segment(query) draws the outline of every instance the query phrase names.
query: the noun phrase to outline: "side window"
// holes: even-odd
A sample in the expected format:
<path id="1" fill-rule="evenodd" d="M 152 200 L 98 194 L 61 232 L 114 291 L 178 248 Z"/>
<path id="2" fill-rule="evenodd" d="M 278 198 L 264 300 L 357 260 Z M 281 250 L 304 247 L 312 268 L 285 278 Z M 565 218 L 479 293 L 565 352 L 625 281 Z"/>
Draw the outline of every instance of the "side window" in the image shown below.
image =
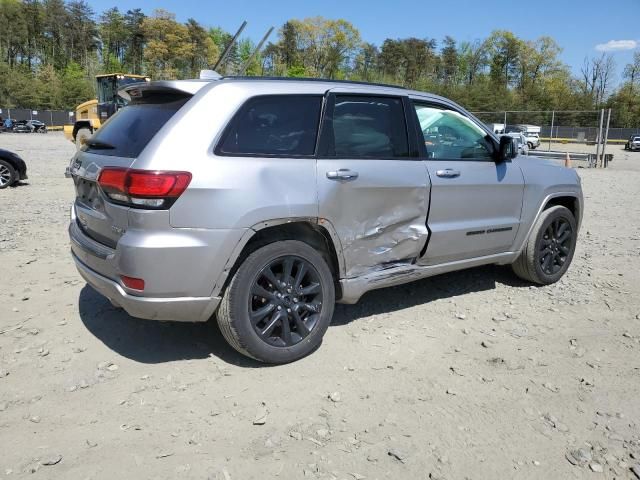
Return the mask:
<path id="1" fill-rule="evenodd" d="M 493 160 L 494 145 L 490 136 L 470 119 L 455 111 L 430 105 L 418 104 L 414 104 L 429 159 L 448 159 Z"/>
<path id="2" fill-rule="evenodd" d="M 216 150 L 217 154 L 246 155 L 305 156 L 314 155 L 322 102 L 322 96 L 294 95 L 275 95 L 251 98 L 239 111 L 232 120 Z"/>
<path id="3" fill-rule="evenodd" d="M 356 158 L 376 158 L 387 159 L 408 157 L 409 153 L 406 124 L 402 99 L 392 97 L 377 97 L 342 95 L 336 95 L 332 121 L 332 138 L 329 139 L 328 156 Z"/>

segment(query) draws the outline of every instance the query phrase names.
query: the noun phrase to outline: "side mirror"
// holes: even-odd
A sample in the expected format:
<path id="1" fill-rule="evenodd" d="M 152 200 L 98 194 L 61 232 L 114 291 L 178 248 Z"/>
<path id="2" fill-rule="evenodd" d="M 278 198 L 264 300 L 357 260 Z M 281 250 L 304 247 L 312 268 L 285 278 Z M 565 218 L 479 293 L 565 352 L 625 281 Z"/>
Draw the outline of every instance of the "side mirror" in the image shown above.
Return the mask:
<path id="1" fill-rule="evenodd" d="M 504 135 L 500 137 L 500 142 L 497 161 L 501 162 L 509 160 L 517 156 L 518 149 L 516 139 L 512 137 Z"/>

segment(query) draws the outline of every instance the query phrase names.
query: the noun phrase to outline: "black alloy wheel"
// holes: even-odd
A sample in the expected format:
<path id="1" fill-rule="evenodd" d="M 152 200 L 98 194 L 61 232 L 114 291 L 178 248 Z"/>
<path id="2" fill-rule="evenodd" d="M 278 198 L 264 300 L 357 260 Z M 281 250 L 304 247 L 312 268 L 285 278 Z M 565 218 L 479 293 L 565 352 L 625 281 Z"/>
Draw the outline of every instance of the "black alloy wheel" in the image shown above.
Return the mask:
<path id="1" fill-rule="evenodd" d="M 543 272 L 548 275 L 554 275 L 562 269 L 570 253 L 573 239 L 573 230 L 571 225 L 568 220 L 562 217 L 558 217 L 551 222 L 546 229 L 540 242 L 539 251 L 539 260 Z"/>
<path id="2" fill-rule="evenodd" d="M 319 274 L 313 265 L 301 257 L 289 255 L 277 258 L 265 266 L 257 275 L 252 285 L 248 308 L 252 326 L 259 337 L 266 343 L 275 347 L 289 347 L 297 344 L 307 337 L 317 325 L 323 308 L 323 295 Z"/>
<path id="3" fill-rule="evenodd" d="M 335 305 L 336 279 L 329 266 L 331 261 L 328 252 L 323 251 L 321 247 L 296 240 L 280 240 L 258 248 L 243 259 L 222 296 L 216 315 L 220 331 L 231 346 L 242 354 L 265 363 L 274 364 L 288 363 L 304 357 L 319 348 L 331 321 Z"/>

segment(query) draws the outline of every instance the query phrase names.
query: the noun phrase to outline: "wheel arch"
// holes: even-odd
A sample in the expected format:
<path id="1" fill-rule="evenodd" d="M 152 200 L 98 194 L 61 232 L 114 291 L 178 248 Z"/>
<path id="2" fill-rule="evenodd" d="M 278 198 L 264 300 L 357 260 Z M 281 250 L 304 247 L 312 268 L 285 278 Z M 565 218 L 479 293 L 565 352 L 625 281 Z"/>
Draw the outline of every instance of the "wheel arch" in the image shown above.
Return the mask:
<path id="1" fill-rule="evenodd" d="M 581 216 L 581 208 L 580 201 L 577 196 L 573 195 L 566 195 L 560 194 L 559 196 L 555 196 L 548 199 L 544 205 L 542 211 L 546 210 L 554 206 L 563 206 L 570 210 L 576 220 L 577 224 Z"/>
<path id="2" fill-rule="evenodd" d="M 527 233 L 521 239 L 514 250 L 517 256 L 523 249 L 540 215 L 546 210 L 554 206 L 564 206 L 570 210 L 574 216 L 579 230 L 581 223 L 583 208 L 583 201 L 582 194 L 577 191 L 565 191 L 561 192 L 557 192 L 546 195 L 540 205 L 536 214 L 533 218 L 527 230 Z"/>
<path id="3" fill-rule="evenodd" d="M 332 273 L 336 290 L 336 299 L 340 298 L 341 294 L 340 279 L 343 275 L 344 269 L 344 262 L 341 245 L 332 225 L 323 219 L 309 218 L 285 218 L 264 221 L 251 227 L 237 244 L 224 269 L 214 287 L 213 295 L 222 296 L 235 273 L 242 263 L 251 253 L 264 246 L 278 241 L 291 240 L 296 240 L 304 242 L 321 253 L 325 259 Z"/>
<path id="4" fill-rule="evenodd" d="M 0 152 L 0 159 L 6 162 L 11 165 L 21 179 L 26 173 L 26 163 L 19 157 L 11 152 Z"/>
<path id="5" fill-rule="evenodd" d="M 0 160 L 2 160 L 8 163 L 17 171 L 19 171 L 19 167 L 20 167 L 16 161 L 12 158 L 9 156 L 7 156 L 0 154 Z"/>

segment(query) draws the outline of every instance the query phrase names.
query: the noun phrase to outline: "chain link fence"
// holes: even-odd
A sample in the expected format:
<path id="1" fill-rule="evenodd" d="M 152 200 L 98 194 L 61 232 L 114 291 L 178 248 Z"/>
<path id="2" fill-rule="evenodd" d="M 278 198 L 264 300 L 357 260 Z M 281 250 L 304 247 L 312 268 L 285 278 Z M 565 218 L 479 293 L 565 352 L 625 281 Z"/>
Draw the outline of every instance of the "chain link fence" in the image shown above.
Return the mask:
<path id="1" fill-rule="evenodd" d="M 70 124 L 75 122 L 75 112 L 64 110 L 35 110 L 19 108 L 8 108 L 0 107 L 0 116 L 3 121 L 8 118 L 15 120 L 13 121 L 28 120 L 37 120 L 41 121 L 51 128 L 61 127 L 66 124 Z"/>
<path id="2" fill-rule="evenodd" d="M 504 129 L 505 124 L 509 130 L 525 125 L 530 125 L 540 127 L 540 137 L 542 141 L 595 144 L 598 138 L 602 111 L 595 110 L 593 111 L 513 111 L 473 112 L 477 117 L 495 131 Z M 608 143 L 624 143 L 633 135 L 640 134 L 640 128 L 609 128 L 608 129 Z M 602 130 L 604 135 L 606 130 L 607 112 L 604 112 Z"/>

